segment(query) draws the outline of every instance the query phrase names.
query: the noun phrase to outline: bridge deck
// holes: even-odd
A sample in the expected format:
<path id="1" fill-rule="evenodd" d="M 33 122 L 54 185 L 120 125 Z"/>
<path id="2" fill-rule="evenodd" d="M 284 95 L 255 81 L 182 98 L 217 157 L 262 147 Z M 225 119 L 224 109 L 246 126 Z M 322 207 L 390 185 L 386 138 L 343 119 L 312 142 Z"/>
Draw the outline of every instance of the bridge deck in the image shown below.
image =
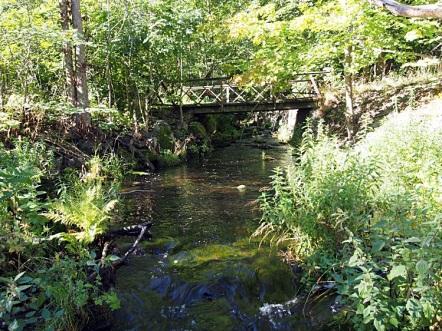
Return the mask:
<path id="1" fill-rule="evenodd" d="M 182 106 L 183 111 L 192 114 L 207 114 L 230 113 L 258 112 L 279 111 L 295 109 L 304 110 L 311 110 L 316 108 L 317 104 L 317 98 L 304 98 L 295 100 L 276 102 L 248 102 L 221 104 L 204 104 L 196 105 L 190 104 Z"/>

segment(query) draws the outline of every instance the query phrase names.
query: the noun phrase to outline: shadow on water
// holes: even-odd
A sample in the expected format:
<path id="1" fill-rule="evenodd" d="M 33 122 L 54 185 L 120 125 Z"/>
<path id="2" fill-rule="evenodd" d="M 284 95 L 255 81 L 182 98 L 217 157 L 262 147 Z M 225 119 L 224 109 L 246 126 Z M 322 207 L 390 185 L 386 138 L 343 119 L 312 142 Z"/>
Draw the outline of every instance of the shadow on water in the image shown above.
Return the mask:
<path id="1" fill-rule="evenodd" d="M 259 195 L 260 188 L 269 184 L 269 177 L 276 166 L 284 166 L 291 158 L 290 153 L 284 146 L 265 152 L 270 156 L 264 162 L 261 150 L 237 144 L 213 153 L 208 160 L 201 163 L 167 170 L 156 176 L 129 188 L 140 191 L 131 195 L 127 202 L 128 218 L 135 223 L 141 218 L 152 216 L 154 223 L 152 230 L 154 241 L 142 243 L 140 256 L 132 257 L 129 265 L 118 270 L 116 287 L 123 307 L 114 314 L 113 330 L 296 330 L 317 329 L 330 315 L 331 298 L 327 297 L 321 302 L 308 308 L 307 314 L 302 300 L 296 299 L 297 285 L 290 267 L 282 262 L 275 252 L 266 247 L 259 248 L 259 243 L 249 239 L 257 225 L 259 213 L 255 200 Z M 245 185 L 245 190 L 237 190 L 238 185 Z"/>

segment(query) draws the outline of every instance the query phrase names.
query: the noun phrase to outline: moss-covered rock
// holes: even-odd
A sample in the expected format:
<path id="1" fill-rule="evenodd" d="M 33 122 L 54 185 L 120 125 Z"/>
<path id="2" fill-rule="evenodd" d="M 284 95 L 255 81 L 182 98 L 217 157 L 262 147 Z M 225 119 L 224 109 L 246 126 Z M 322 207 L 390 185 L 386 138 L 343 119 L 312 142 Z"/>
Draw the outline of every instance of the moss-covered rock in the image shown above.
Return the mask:
<path id="1" fill-rule="evenodd" d="M 141 242 L 141 246 L 145 249 L 151 251 L 172 251 L 176 249 L 180 246 L 179 241 L 171 237 L 166 237 L 164 238 L 158 238 L 151 241 L 143 241 Z"/>
<path id="2" fill-rule="evenodd" d="M 206 140 L 208 139 L 208 135 L 206 130 L 204 126 L 199 122 L 193 121 L 195 122 L 191 122 L 188 127 L 189 132 L 193 134 L 196 137 L 202 140 Z"/>
<path id="3" fill-rule="evenodd" d="M 183 163 L 184 161 L 183 159 L 169 150 L 162 150 L 159 154 L 155 153 L 149 153 L 149 160 L 153 163 L 156 168 L 168 168 L 172 167 L 177 166 Z"/>
<path id="4" fill-rule="evenodd" d="M 197 303 L 192 306 L 190 311 L 192 315 L 197 317 L 198 321 L 198 330 L 231 330 L 235 329 L 236 322 L 231 312 L 232 308 L 228 301 L 224 298 L 220 298 L 212 301 L 206 301 Z"/>
<path id="5" fill-rule="evenodd" d="M 229 145 L 235 141 L 236 140 L 240 138 L 240 132 L 233 127 L 229 127 L 227 131 L 221 132 L 217 132 L 213 135 L 212 140 L 213 145 L 217 147 L 224 147 Z"/>
<path id="6" fill-rule="evenodd" d="M 153 127 L 153 133 L 156 138 L 157 139 L 161 149 L 164 150 L 168 150 L 173 151 L 174 149 L 175 142 L 175 138 L 172 130 L 168 123 L 164 121 L 160 120 L 156 122 L 155 123 Z"/>
<path id="7" fill-rule="evenodd" d="M 204 121 L 203 122 L 206 129 L 207 133 L 211 135 L 215 133 L 217 130 L 218 123 L 217 118 L 216 116 L 212 115 L 207 115 L 204 119 Z"/>
<path id="8" fill-rule="evenodd" d="M 281 263 L 280 258 L 276 256 L 259 256 L 253 261 L 259 282 L 265 290 L 264 296 L 267 302 L 275 303 L 282 302 L 287 299 L 287 295 L 291 296 L 295 295 L 294 277 L 290 268 L 287 264 Z"/>
<path id="9" fill-rule="evenodd" d="M 223 245 L 215 244 L 197 248 L 187 251 L 183 251 L 169 257 L 170 267 L 176 270 L 180 270 L 180 274 L 188 281 L 193 282 L 212 282 L 217 279 L 228 279 L 232 282 L 238 284 L 252 296 L 256 296 L 261 295 L 266 302 L 282 302 L 287 300 L 295 294 L 294 277 L 292 272 L 289 266 L 281 261 L 279 257 L 269 251 L 259 247 L 259 244 L 246 241 L 239 241 L 231 245 Z"/>
<path id="10" fill-rule="evenodd" d="M 253 256 L 255 253 L 254 249 L 251 251 L 243 250 L 237 247 L 224 245 L 210 245 L 203 247 L 194 249 L 184 256 L 171 256 L 170 259 L 172 263 L 175 267 L 184 267 L 186 268 L 191 267 L 195 267 L 204 264 L 208 262 L 215 261 L 235 260 Z"/>

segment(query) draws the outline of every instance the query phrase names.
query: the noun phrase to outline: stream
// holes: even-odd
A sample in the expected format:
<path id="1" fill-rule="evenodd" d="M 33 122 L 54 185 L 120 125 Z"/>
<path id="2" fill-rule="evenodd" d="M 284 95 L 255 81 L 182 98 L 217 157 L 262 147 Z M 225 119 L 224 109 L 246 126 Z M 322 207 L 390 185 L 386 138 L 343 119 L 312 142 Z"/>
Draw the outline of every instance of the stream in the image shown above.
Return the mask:
<path id="1" fill-rule="evenodd" d="M 250 237 L 258 225 L 260 214 L 256 201 L 262 187 L 269 186 L 271 172 L 275 167 L 287 165 L 291 158 L 291 152 L 289 148 L 270 141 L 275 147 L 265 151 L 239 143 L 213 152 L 206 161 L 179 166 L 129 184 L 125 191 L 133 191 L 126 196 L 127 223 L 135 224 L 152 217 L 154 224 L 152 228 L 153 239 L 142 243 L 128 265 L 118 269 L 116 288 L 122 307 L 113 314 L 113 330 L 319 330 L 329 321 L 332 314 L 333 298 L 326 297 L 318 302 L 305 306 L 304 301 L 297 297 L 299 277 L 277 254 L 277 250 L 269 248 L 267 244 L 259 245 L 259 241 Z M 128 241 L 121 244 L 129 246 L 132 242 Z"/>

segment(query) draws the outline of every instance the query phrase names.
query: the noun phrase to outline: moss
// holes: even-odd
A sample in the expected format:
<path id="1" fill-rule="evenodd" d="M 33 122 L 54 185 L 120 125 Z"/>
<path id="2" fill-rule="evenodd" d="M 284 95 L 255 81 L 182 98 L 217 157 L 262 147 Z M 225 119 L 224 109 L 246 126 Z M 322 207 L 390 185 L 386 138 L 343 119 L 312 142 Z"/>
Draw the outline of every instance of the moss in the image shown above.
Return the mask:
<path id="1" fill-rule="evenodd" d="M 160 149 L 173 151 L 174 147 L 174 136 L 172 130 L 168 124 L 166 122 L 162 121 L 157 121 L 154 125 L 153 132 L 156 137 L 161 148 Z"/>
<path id="2" fill-rule="evenodd" d="M 190 251 L 184 256 L 170 256 L 171 264 L 178 268 L 186 268 L 199 266 L 205 264 L 209 262 L 222 261 L 228 261 L 237 260 L 252 256 L 256 254 L 256 250 L 243 250 L 238 247 L 223 245 L 219 245 L 215 244 L 202 247 L 196 248 Z"/>
<path id="3" fill-rule="evenodd" d="M 181 157 L 173 153 L 169 150 L 163 150 L 160 154 L 150 153 L 148 155 L 149 160 L 158 168 L 169 168 L 177 166 L 183 163 L 185 161 Z"/>
<path id="4" fill-rule="evenodd" d="M 205 140 L 208 139 L 208 135 L 204 126 L 199 122 L 191 122 L 189 125 L 188 129 L 190 133 L 191 133 L 197 137 L 197 138 Z"/>
<path id="5" fill-rule="evenodd" d="M 177 166 L 183 163 L 183 160 L 178 156 L 174 154 L 169 151 L 165 151 L 167 152 L 163 152 L 159 155 L 158 164 L 160 168 L 164 168 Z"/>
<path id="6" fill-rule="evenodd" d="M 221 132 L 217 132 L 213 135 L 212 139 L 212 143 L 216 146 L 220 147 L 227 146 L 232 143 L 236 140 L 240 138 L 240 133 L 238 130 L 233 127 L 227 127 L 227 131 Z"/>
<path id="7" fill-rule="evenodd" d="M 281 261 L 279 257 L 275 255 L 267 248 L 260 249 L 258 243 L 251 243 L 247 240 L 242 240 L 237 242 L 230 246 L 224 245 L 210 245 L 179 253 L 170 257 L 170 264 L 172 268 L 179 269 L 180 275 L 188 281 L 203 282 L 222 277 L 234 280 L 242 285 L 251 296 L 257 296 L 262 295 L 265 302 L 280 302 L 288 300 L 295 295 L 294 278 L 293 274 L 289 266 Z M 246 308 L 248 304 L 244 303 Z"/>
<path id="8" fill-rule="evenodd" d="M 254 261 L 258 279 L 261 284 L 263 284 L 266 290 L 264 297 L 266 302 L 272 303 L 281 302 L 287 299 L 287 297 L 291 297 L 295 295 L 294 277 L 290 268 L 287 264 L 281 263 L 280 258 L 276 256 L 259 256 Z"/>
<path id="9" fill-rule="evenodd" d="M 163 238 L 158 238 L 154 240 L 150 241 L 142 241 L 141 244 L 142 247 L 148 250 L 157 250 L 155 249 L 164 250 L 173 250 L 179 247 L 179 242 L 173 238 L 171 237 L 167 237 Z"/>
<path id="10" fill-rule="evenodd" d="M 207 132 L 211 135 L 217 131 L 218 123 L 216 116 L 212 115 L 207 115 L 204 119 L 204 125 L 206 129 Z"/>
<path id="11" fill-rule="evenodd" d="M 233 317 L 231 313 L 232 308 L 228 301 L 224 298 L 223 298 L 208 302 L 207 301 L 196 304 L 192 306 L 190 311 L 191 315 L 196 316 L 197 324 L 199 330 L 230 330 L 234 329 L 237 324 Z"/>

